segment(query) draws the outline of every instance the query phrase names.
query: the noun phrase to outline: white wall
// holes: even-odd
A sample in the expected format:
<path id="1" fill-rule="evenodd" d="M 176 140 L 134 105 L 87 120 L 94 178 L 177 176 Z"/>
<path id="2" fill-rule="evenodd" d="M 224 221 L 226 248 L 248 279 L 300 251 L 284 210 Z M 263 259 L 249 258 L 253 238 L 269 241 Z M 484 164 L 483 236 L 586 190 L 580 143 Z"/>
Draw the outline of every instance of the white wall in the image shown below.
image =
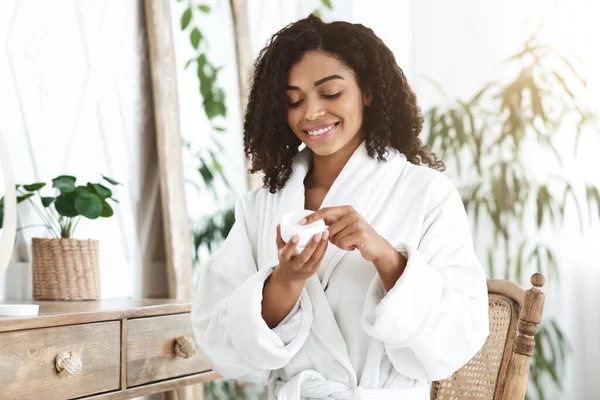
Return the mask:
<path id="1" fill-rule="evenodd" d="M 524 2 L 520 1 L 482 2 L 471 0 L 459 0 L 448 2 L 423 0 L 411 2 L 412 9 L 411 66 L 410 77 L 423 109 L 445 101 L 423 77 L 432 78 L 442 86 L 449 99 L 470 96 L 487 81 L 509 79 L 511 72 L 502 61 L 519 50 L 523 42 L 536 27 L 542 14 L 549 18 L 541 39 L 559 47 L 571 57 L 575 53 L 581 57 L 581 64 L 572 58 L 589 82 L 592 104 L 597 109 L 600 96 L 600 81 L 597 75 L 600 65 L 600 55 L 594 38 L 600 37 L 600 30 L 595 19 L 600 11 L 595 3 L 583 1 L 569 2 L 541 1 Z M 545 287 L 546 299 L 545 318 L 555 316 L 572 341 L 574 353 L 568 366 L 564 393 L 552 393 L 549 399 L 596 399 L 600 397 L 600 389 L 595 383 L 599 370 L 596 356 L 600 351 L 596 338 L 600 336 L 600 305 L 597 291 L 600 275 L 597 261 L 600 257 L 600 250 L 597 245 L 600 239 L 600 225 L 595 214 L 595 223 L 582 235 L 578 232 L 575 210 L 571 209 L 564 229 L 556 233 L 546 233 L 543 239 L 559 250 L 560 285 L 556 279 Z M 562 132 L 557 144 L 566 158 L 565 168 L 548 167 L 552 155 L 540 153 L 530 155 L 531 167 L 542 175 L 547 172 L 559 173 L 578 183 L 585 181 L 600 186 L 598 151 L 600 143 L 596 134 L 590 131 L 577 158 L 571 158 L 573 137 L 571 132 Z M 487 241 L 477 240 L 477 246 L 482 262 L 486 260 Z M 450 163 L 449 174 L 453 173 Z"/>
<path id="2" fill-rule="evenodd" d="M 141 1 L 8 0 L 0 2 L 0 128 L 10 151 L 16 183 L 48 182 L 60 174 L 75 174 L 79 182 L 96 181 L 102 173 L 123 183 L 115 192 L 120 201 L 112 218 L 89 222 L 83 219 L 76 230 L 76 238 L 92 238 L 100 240 L 101 297 L 157 296 L 166 294 L 155 141 L 146 55 Z M 30 238 L 45 235 L 44 229 L 34 228 L 19 233 L 17 250 L 13 256 L 14 261 L 4 279 L 0 279 L 0 298 L 26 299 L 31 297 L 30 265 Z M 22 226 L 39 223 L 31 209 L 22 204 L 19 208 L 19 222 Z"/>

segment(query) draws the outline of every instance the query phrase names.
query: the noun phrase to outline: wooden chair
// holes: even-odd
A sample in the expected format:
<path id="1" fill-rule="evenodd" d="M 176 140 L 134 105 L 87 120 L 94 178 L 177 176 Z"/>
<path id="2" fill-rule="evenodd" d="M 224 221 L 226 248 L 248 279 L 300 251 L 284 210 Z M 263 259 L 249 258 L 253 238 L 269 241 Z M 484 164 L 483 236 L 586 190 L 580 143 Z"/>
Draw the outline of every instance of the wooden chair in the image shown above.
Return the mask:
<path id="1" fill-rule="evenodd" d="M 489 296 L 489 319 L 490 334 L 482 349 L 464 366 L 446 380 L 432 382 L 431 400 L 487 400 L 523 400 L 526 394 L 530 360 L 535 345 L 534 341 L 542 315 L 544 302 L 544 294 L 540 289 L 546 281 L 542 274 L 534 273 L 530 280 L 533 287 L 527 291 L 515 283 L 504 280 L 489 279 L 487 283 Z"/>

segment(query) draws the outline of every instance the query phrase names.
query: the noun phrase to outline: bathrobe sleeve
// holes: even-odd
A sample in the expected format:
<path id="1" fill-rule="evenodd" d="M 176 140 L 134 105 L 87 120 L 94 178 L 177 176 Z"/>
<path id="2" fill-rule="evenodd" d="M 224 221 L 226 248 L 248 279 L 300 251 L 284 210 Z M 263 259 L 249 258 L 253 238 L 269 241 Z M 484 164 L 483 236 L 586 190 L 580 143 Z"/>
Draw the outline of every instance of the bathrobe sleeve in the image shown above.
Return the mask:
<path id="1" fill-rule="evenodd" d="M 407 259 L 407 264 L 404 272 L 390 291 L 386 291 L 378 275 L 374 278 L 368 291 L 362 318 L 363 329 L 371 336 L 381 340 L 394 367 L 398 372 L 413 379 L 431 381 L 445 379 L 470 360 L 482 347 L 489 333 L 488 320 L 488 299 L 485 273 L 475 254 L 466 213 L 459 194 L 451 182 L 444 177 L 434 185 L 435 192 L 429 195 L 431 205 L 426 208 L 421 239 L 417 249 L 405 243 L 395 246 Z"/>
<path id="2" fill-rule="evenodd" d="M 266 266 L 257 269 L 247 231 L 243 203 L 240 199 L 236 205 L 236 221 L 226 240 L 202 268 L 198 280 L 192 312 L 192 323 L 195 339 L 200 349 L 211 362 L 215 370 L 226 378 L 252 381 L 263 384 L 267 384 L 270 372 L 281 368 L 287 364 L 303 345 L 309 333 L 313 318 L 311 302 L 305 288 L 296 305 L 285 319 L 274 329 L 269 328 L 262 317 L 261 310 L 264 282 L 276 266 Z"/>

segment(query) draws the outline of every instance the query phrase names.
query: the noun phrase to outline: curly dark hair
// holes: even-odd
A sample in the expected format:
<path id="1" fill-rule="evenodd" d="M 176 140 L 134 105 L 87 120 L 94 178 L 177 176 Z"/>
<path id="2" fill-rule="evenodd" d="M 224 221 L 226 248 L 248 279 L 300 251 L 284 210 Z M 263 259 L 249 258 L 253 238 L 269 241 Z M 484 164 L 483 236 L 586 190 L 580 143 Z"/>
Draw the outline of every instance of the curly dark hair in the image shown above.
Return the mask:
<path id="1" fill-rule="evenodd" d="M 252 162 L 251 172 L 264 171 L 263 185 L 273 193 L 283 188 L 292 171 L 292 161 L 301 143 L 288 125 L 286 88 L 289 70 L 307 51 L 320 50 L 331 54 L 355 73 L 361 91 L 372 93 L 372 104 L 365 108 L 363 127 L 366 148 L 370 156 L 384 162 L 386 158 L 386 148 L 390 146 L 402 152 L 411 163 L 427 165 L 433 169 L 444 170 L 444 164 L 418 137 L 422 129 L 423 118 L 415 96 L 402 70 L 397 64 L 393 53 L 372 30 L 362 25 L 339 21 L 327 23 L 312 14 L 287 26 L 275 34 L 265 48 L 261 50 L 254 65 L 254 72 L 244 122 L 244 147 L 246 155 L 250 157 Z"/>

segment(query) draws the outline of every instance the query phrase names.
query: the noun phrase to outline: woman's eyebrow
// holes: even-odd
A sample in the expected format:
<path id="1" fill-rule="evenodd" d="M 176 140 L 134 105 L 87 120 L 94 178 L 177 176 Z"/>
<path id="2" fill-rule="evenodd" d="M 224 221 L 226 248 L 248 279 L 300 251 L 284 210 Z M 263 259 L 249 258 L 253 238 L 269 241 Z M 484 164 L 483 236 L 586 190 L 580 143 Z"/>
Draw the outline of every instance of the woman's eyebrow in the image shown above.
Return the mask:
<path id="1" fill-rule="evenodd" d="M 331 80 L 338 79 L 344 80 L 343 76 L 337 75 L 331 75 L 324 78 L 320 79 L 315 82 L 314 83 L 315 88 L 316 87 L 326 82 Z M 286 85 L 286 90 L 300 90 L 300 88 L 296 86 L 294 86 Z"/>

